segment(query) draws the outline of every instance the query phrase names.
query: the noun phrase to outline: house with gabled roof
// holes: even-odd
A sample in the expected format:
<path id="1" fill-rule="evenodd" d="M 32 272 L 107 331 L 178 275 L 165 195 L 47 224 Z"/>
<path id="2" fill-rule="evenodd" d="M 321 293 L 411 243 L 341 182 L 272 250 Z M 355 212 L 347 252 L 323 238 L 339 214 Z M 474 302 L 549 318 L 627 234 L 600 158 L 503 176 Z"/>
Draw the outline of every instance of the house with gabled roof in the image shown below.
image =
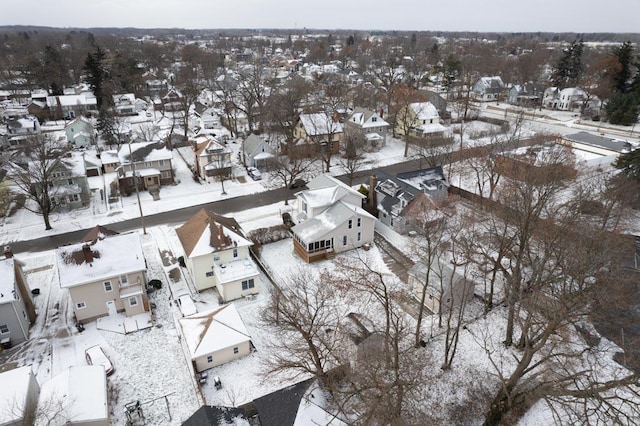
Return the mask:
<path id="1" fill-rule="evenodd" d="M 373 149 L 378 149 L 386 144 L 387 133 L 389 125 L 382 117 L 379 113 L 363 108 L 355 108 L 345 123 L 344 129 L 346 134 L 350 134 L 359 135 L 365 138 L 368 148 Z"/>
<path id="2" fill-rule="evenodd" d="M 294 152 L 288 152 L 289 155 L 312 155 L 323 149 L 327 150 L 335 154 L 339 152 L 341 142 L 343 135 L 343 129 L 342 124 L 338 121 L 337 116 L 332 116 L 326 113 L 313 113 L 309 114 L 301 114 L 298 121 L 293 130 L 294 143 L 290 148 Z"/>
<path id="3" fill-rule="evenodd" d="M 444 176 L 443 170 L 441 166 L 402 173 L 392 176 L 380 172 L 378 177 L 379 181 L 374 190 L 376 196 L 379 221 L 400 234 L 405 234 L 415 228 L 418 223 L 422 223 L 425 219 L 434 220 L 439 216 L 437 209 L 447 198 L 449 185 Z"/>
<path id="4" fill-rule="evenodd" d="M 196 372 L 201 372 L 208 369 L 245 356 L 251 354 L 251 337 L 235 306 L 231 304 L 226 304 L 207 312 L 199 313 L 178 319 L 178 322 Z"/>
<path id="5" fill-rule="evenodd" d="M 174 183 L 174 174 L 172 166 L 172 152 L 166 148 L 162 142 L 135 142 L 128 144 L 122 144 L 117 152 L 119 164 L 115 171 L 118 173 L 118 184 L 120 189 L 120 193 L 124 195 L 129 195 L 135 191 L 136 179 L 139 190 L 148 190 L 151 192 L 158 191 L 162 185 L 170 185 Z"/>
<path id="6" fill-rule="evenodd" d="M 29 333 L 30 325 L 35 321 L 36 315 L 35 307 L 32 299 L 28 282 L 22 267 L 24 264 L 14 257 L 10 247 L 5 247 L 4 255 L 6 257 L 0 261 L 0 344 L 6 347 L 23 342 L 29 339 Z"/>
<path id="7" fill-rule="evenodd" d="M 78 321 L 89 321 L 107 315 L 123 312 L 129 317 L 151 311 L 146 291 L 147 280 L 146 275 L 146 262 L 143 252 L 139 234 L 135 233 L 108 235 L 96 233 L 96 239 L 60 247 L 55 250 L 55 258 L 60 287 L 67 290 L 73 305 L 74 313 Z"/>
<path id="8" fill-rule="evenodd" d="M 472 93 L 474 98 L 482 102 L 498 101 L 502 98 L 505 86 L 500 76 L 485 76 L 480 78 L 472 85 Z"/>
<path id="9" fill-rule="evenodd" d="M 266 139 L 261 136 L 252 133 L 243 141 L 242 148 L 243 162 L 248 167 L 255 167 L 261 170 L 265 170 L 270 160 L 274 158 L 276 154 L 275 150 L 270 146 Z"/>
<path id="10" fill-rule="evenodd" d="M 450 129 L 441 124 L 439 113 L 435 106 L 430 102 L 416 102 L 405 106 L 396 116 L 395 131 L 397 135 L 402 136 L 408 131 L 410 135 L 419 138 L 427 138 L 450 137 L 452 133 Z"/>
<path id="11" fill-rule="evenodd" d="M 238 223 L 235 219 L 223 216 L 202 209 L 175 231 L 181 243 L 185 256 L 185 263 L 197 290 L 200 291 L 215 287 L 219 294 L 220 299 L 225 302 L 258 293 L 259 289 L 259 271 L 255 263 L 251 258 L 249 249 L 253 244 L 246 236 Z"/>
<path id="12" fill-rule="evenodd" d="M 197 138 L 195 142 L 196 146 L 196 168 L 200 177 L 208 183 L 212 183 L 223 178 L 230 179 L 232 175 L 231 151 L 225 146 L 220 143 L 213 137 L 202 136 Z"/>
<path id="13" fill-rule="evenodd" d="M 332 256 L 338 253 L 359 247 L 373 242 L 374 230 L 376 219 L 362 208 L 363 195 L 330 175 L 323 174 L 310 181 L 307 185 L 309 189 L 296 193 L 295 210 L 291 216 L 296 225 L 292 227 L 294 252 L 306 261 L 311 262 Z"/>
<path id="14" fill-rule="evenodd" d="M 88 119 L 83 116 L 79 116 L 70 122 L 65 127 L 65 132 L 67 139 L 67 141 L 75 147 L 88 147 L 97 139 L 97 133 L 92 123 Z"/>

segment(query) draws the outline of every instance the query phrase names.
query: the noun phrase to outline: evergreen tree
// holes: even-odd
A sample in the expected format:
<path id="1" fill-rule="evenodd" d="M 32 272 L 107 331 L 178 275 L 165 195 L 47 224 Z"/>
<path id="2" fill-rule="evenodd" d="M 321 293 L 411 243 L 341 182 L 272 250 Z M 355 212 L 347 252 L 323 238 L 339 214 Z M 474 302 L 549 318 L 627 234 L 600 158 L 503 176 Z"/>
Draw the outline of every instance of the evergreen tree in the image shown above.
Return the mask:
<path id="1" fill-rule="evenodd" d="M 612 96 L 607 103 L 605 108 L 610 124 L 625 125 L 627 126 L 637 122 L 639 110 L 640 95 L 636 92 L 632 91 L 625 93 L 617 93 Z"/>
<path id="2" fill-rule="evenodd" d="M 634 55 L 634 48 L 630 41 L 626 41 L 620 46 L 613 48 L 613 54 L 618 60 L 620 67 L 618 71 L 612 76 L 616 90 L 622 93 L 628 92 L 631 88 L 632 70 Z"/>
<path id="3" fill-rule="evenodd" d="M 554 80 L 555 85 L 559 87 L 572 87 L 577 86 L 581 78 L 583 69 L 582 56 L 584 48 L 584 44 L 582 40 L 579 41 L 575 40 L 568 49 L 565 49 L 562 56 L 559 60 L 556 68 Z"/>
<path id="4" fill-rule="evenodd" d="M 108 71 L 106 65 L 106 53 L 99 47 L 97 45 L 94 53 L 88 53 L 83 69 L 86 75 L 85 77 L 85 81 L 91 88 L 96 98 L 98 110 L 101 110 L 104 104 L 109 104 L 110 100 L 105 93 L 105 83 L 108 79 Z"/>

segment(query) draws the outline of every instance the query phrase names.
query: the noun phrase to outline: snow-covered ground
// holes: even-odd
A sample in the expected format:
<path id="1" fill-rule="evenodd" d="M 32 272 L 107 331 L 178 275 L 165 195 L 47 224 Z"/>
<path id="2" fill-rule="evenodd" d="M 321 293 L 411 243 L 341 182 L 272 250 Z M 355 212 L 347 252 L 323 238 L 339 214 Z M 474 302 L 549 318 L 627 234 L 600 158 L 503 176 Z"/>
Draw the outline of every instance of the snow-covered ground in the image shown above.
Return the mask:
<path id="1" fill-rule="evenodd" d="M 38 313 L 37 321 L 32 328 L 30 341 L 0 355 L 0 359 L 9 366 L 31 365 L 41 384 L 70 365 L 84 365 L 84 349 L 95 344 L 101 345 L 115 366 L 115 374 L 108 379 L 112 424 L 125 424 L 124 405 L 140 400 L 148 424 L 180 424 L 202 404 L 238 405 L 279 389 L 291 382 L 285 377 L 264 376 L 269 336 L 261 318 L 261 311 L 268 301 L 270 285 L 266 277 L 261 277 L 263 289 L 255 299 L 234 301 L 258 351 L 246 357 L 215 368 L 210 374 L 221 377 L 224 389 L 216 391 L 211 380 L 199 387 L 179 339 L 175 321 L 182 315 L 171 299 L 171 289 L 192 287 L 184 268 L 177 279 L 169 278 L 169 271 L 176 267 L 162 265 L 167 253 L 179 256 L 179 244 L 173 227 L 159 226 L 148 229 L 148 234 L 141 236 L 148 267 L 148 279 L 160 279 L 166 285 L 149 296 L 155 306 L 153 327 L 126 335 L 97 328 L 96 322 L 85 324 L 84 332 L 79 332 L 73 325 L 68 295 L 58 287 L 53 252 L 16 253 L 16 257 L 23 262 L 30 286 L 41 288 L 41 294 L 35 297 Z M 463 389 L 474 389 L 470 380 L 496 380 L 489 373 L 489 363 L 479 343 L 481 337 L 499 334 L 502 326 L 499 308 L 487 320 L 476 323 L 462 333 L 455 369 L 443 373 L 438 369 L 442 346 L 437 331 L 428 343 L 430 357 L 438 361 L 424 364 L 445 380 L 433 381 L 424 391 L 424 399 L 445 411 L 462 398 Z M 220 184 L 200 184 L 193 181 L 189 167 L 193 160 L 191 148 L 180 148 L 181 155 L 174 155 L 174 166 L 180 184 L 161 188 L 161 199 L 155 202 L 147 192 L 140 193 L 144 214 L 151 214 L 207 202 L 261 192 L 273 185 L 268 175 L 261 181 L 252 181 L 241 167 L 235 167 L 236 179 L 225 182 L 226 195 L 222 195 Z M 2 244 L 91 227 L 139 217 L 137 199 L 133 196 L 111 205 L 96 203 L 89 208 L 52 215 L 53 230 L 45 233 L 42 218 L 21 208 L 15 216 L 4 218 L 0 224 L 0 240 Z M 283 277 L 306 265 L 293 254 L 291 239 L 262 247 L 262 257 L 278 277 Z M 233 214 L 246 231 L 280 224 L 280 202 L 272 205 Z M 385 148 L 369 156 L 371 168 L 403 161 L 404 143 L 390 138 Z M 203 311 L 218 304 L 214 291 L 191 292 L 198 310 Z M 552 422 L 543 409 L 523 418 L 522 424 L 547 424 Z M 375 245 L 367 255 L 372 264 L 390 274 Z M 495 129 L 484 124 L 470 124 L 467 130 L 477 132 Z M 329 260 L 312 264 L 315 269 L 332 268 Z M 229 142 L 234 157 L 241 144 Z M 398 245 L 409 244 L 408 240 L 393 241 Z M 508 367 L 510 356 L 505 353 L 503 360 Z M 331 167 L 336 175 L 342 173 L 339 167 Z M 471 314 L 478 312 L 479 306 L 471 306 Z M 428 319 L 423 327 L 434 330 Z"/>

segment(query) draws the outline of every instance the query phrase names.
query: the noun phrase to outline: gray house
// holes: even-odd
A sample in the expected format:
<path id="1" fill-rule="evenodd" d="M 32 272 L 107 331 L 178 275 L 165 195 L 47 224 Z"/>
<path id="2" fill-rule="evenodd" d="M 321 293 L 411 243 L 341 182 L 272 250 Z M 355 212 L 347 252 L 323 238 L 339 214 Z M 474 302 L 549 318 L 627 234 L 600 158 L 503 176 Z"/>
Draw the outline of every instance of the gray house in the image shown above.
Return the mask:
<path id="1" fill-rule="evenodd" d="M 255 167 L 261 170 L 266 170 L 269 160 L 273 158 L 276 154 L 275 150 L 267 143 L 269 142 L 259 135 L 251 134 L 245 140 L 242 145 L 242 152 L 244 163 L 247 167 Z"/>
<path id="2" fill-rule="evenodd" d="M 526 107 L 541 107 L 543 95 L 545 90 L 543 85 L 532 83 L 527 83 L 523 84 L 516 84 L 511 87 L 508 92 L 507 100 L 509 104 Z"/>
<path id="3" fill-rule="evenodd" d="M 28 340 L 29 336 L 29 327 L 35 321 L 36 315 L 35 308 L 22 266 L 21 262 L 13 257 L 13 253 L 9 247 L 6 247 L 4 253 L 5 258 L 0 261 L 0 345 L 5 348 Z"/>
<path id="4" fill-rule="evenodd" d="M 503 94 L 505 86 L 500 76 L 491 76 L 489 77 L 481 77 L 475 82 L 472 88 L 473 96 L 478 100 L 483 102 L 498 101 L 500 100 Z"/>
<path id="5" fill-rule="evenodd" d="M 398 174 L 395 177 L 381 173 L 378 177 L 379 182 L 375 187 L 375 194 L 377 201 L 379 221 L 400 234 L 405 234 L 415 228 L 418 221 L 423 221 L 426 215 L 433 214 L 433 220 L 438 219 L 437 207 L 447 198 L 449 185 L 444 176 L 442 166 Z"/>
<path id="6" fill-rule="evenodd" d="M 86 147 L 92 144 L 97 137 L 97 133 L 91 122 L 87 118 L 80 116 L 68 123 L 65 127 L 65 133 L 69 143 L 76 147 Z"/>

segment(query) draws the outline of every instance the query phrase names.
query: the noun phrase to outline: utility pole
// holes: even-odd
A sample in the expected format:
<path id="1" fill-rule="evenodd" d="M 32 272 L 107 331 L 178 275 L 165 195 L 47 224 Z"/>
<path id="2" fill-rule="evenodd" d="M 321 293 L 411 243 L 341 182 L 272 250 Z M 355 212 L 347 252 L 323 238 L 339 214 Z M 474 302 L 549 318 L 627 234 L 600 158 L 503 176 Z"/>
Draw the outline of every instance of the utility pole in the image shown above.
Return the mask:
<path id="1" fill-rule="evenodd" d="M 135 163 L 132 156 L 131 144 L 131 140 L 129 137 L 128 142 L 128 147 L 130 156 L 129 159 L 131 163 L 135 190 L 140 214 L 141 225 L 143 230 L 143 234 L 147 235 L 146 234 L 146 229 L 145 225 L 144 218 L 140 197 L 138 183 L 138 177 L 136 174 Z"/>

